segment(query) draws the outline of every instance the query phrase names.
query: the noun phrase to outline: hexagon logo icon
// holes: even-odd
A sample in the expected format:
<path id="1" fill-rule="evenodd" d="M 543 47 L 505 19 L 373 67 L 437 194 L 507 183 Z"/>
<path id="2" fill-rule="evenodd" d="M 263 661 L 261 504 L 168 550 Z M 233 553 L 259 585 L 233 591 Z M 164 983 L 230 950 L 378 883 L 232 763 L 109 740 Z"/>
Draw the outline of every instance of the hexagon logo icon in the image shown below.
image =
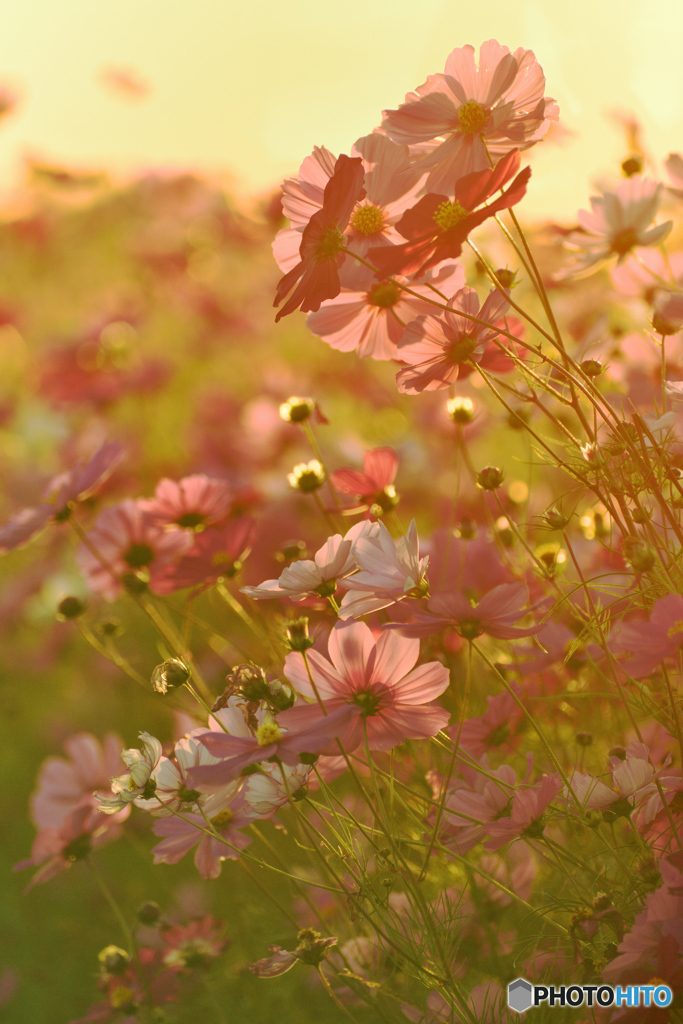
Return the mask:
<path id="1" fill-rule="evenodd" d="M 532 985 L 524 979 L 519 978 L 508 984 L 508 1006 L 512 1009 L 519 1013 L 523 1013 L 531 1007 L 533 1002 L 532 995 Z"/>

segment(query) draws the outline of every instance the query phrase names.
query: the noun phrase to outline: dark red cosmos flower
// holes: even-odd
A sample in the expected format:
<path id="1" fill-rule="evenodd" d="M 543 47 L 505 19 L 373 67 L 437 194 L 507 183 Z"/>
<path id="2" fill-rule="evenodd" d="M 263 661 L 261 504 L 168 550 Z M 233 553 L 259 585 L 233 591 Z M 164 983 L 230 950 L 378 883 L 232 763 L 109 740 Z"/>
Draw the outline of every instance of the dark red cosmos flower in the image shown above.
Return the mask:
<path id="1" fill-rule="evenodd" d="M 299 308 L 305 312 L 316 312 L 324 300 L 334 298 L 341 290 L 338 270 L 345 257 L 342 250 L 345 246 L 344 232 L 356 203 L 366 195 L 362 159 L 341 155 L 336 161 L 333 174 L 324 190 L 322 209 L 313 215 L 303 232 L 300 248 L 300 262 L 279 281 L 274 304 L 277 307 L 298 281 L 298 286 L 277 315 L 276 321 Z"/>
<path id="2" fill-rule="evenodd" d="M 493 215 L 518 203 L 525 194 L 531 170 L 528 166 L 517 175 L 509 188 L 491 204 L 477 210 L 519 170 L 520 154 L 518 150 L 514 150 L 499 161 L 494 169 L 475 172 L 460 178 L 455 185 L 455 197 L 453 201 L 444 195 L 429 193 L 403 215 L 395 227 L 408 241 L 401 245 L 375 247 L 369 250 L 369 259 L 377 266 L 378 276 L 386 277 L 398 273 L 406 274 L 422 273 L 446 259 L 459 256 L 464 242 L 473 229 Z"/>

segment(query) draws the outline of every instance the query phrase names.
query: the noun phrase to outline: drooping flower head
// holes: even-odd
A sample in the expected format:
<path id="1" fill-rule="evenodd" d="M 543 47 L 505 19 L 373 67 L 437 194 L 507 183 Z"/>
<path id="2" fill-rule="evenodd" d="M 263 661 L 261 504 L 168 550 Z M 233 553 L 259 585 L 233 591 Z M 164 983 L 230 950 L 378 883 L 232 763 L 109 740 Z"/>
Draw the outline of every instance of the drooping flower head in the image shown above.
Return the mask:
<path id="1" fill-rule="evenodd" d="M 149 573 L 151 589 L 163 568 L 187 552 L 193 543 L 192 534 L 179 528 L 170 530 L 151 523 L 139 502 L 129 499 L 120 504 L 104 510 L 88 533 L 89 546 L 80 548 L 78 557 L 80 565 L 92 589 L 111 599 L 116 598 L 121 590 L 121 577 L 128 573 L 144 570 Z"/>
<path id="2" fill-rule="evenodd" d="M 396 226 L 398 231 L 408 241 L 400 245 L 372 247 L 368 255 L 382 277 L 398 274 L 422 274 L 444 260 L 457 258 L 468 235 L 488 218 L 519 203 L 526 193 L 531 170 L 528 166 L 518 173 L 520 162 L 519 150 L 514 150 L 499 161 L 493 169 L 477 171 L 460 178 L 455 184 L 453 201 L 445 194 L 428 193 L 406 212 Z M 493 202 L 487 203 L 488 199 L 508 182 L 516 174 L 510 186 Z"/>
<path id="3" fill-rule="evenodd" d="M 300 260 L 279 282 L 274 303 L 276 307 L 289 295 L 287 300 L 276 316 L 276 321 L 299 308 L 303 311 L 314 311 L 319 309 L 321 302 L 336 296 L 340 289 L 339 268 L 344 261 L 345 231 L 356 203 L 364 197 L 362 160 L 342 155 L 336 160 L 334 173 L 325 187 L 322 208 L 312 216 L 302 233 L 299 252 Z"/>

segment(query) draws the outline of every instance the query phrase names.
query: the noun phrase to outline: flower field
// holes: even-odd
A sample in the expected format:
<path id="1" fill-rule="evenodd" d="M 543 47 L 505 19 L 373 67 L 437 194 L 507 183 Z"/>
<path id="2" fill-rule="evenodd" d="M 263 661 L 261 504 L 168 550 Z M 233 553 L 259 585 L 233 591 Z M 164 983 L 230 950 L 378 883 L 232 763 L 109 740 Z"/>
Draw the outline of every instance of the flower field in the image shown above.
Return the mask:
<path id="1" fill-rule="evenodd" d="M 3 485 L 0 519 L 5 881 L 0 1017 L 16 1024 L 306 1022 L 497 1024 L 521 1018 L 507 987 L 517 979 L 546 992 L 532 1020 L 645 1023 L 683 1020 L 683 305 L 683 156 L 647 153 L 638 125 L 628 125 L 621 164 L 596 189 L 586 171 L 586 206 L 572 222 L 526 222 L 523 199 L 535 188 L 535 148 L 556 146 L 559 111 L 536 54 L 490 42 L 463 46 L 340 155 L 318 145 L 276 194 L 239 203 L 210 175 L 151 172 L 125 180 L 34 162 L 16 204 L 0 219 L 0 455 Z M 585 993 L 581 1003 L 546 1001 L 552 985 Z M 640 996 L 619 1006 L 614 986 L 639 986 Z"/>

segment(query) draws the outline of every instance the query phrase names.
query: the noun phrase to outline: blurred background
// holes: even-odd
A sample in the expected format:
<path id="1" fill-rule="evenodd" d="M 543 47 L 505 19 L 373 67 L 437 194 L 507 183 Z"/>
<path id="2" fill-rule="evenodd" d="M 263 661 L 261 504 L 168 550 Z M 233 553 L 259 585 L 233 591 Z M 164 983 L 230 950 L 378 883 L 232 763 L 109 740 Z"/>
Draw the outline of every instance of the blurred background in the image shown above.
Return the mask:
<path id="1" fill-rule="evenodd" d="M 668 0 L 576 0 L 570 5 L 547 0 L 488 0 L 483 4 L 430 0 L 348 0 L 342 8 L 312 0 L 266 0 L 253 4 L 208 0 L 126 0 L 94 4 L 89 0 L 28 0 L 5 6 L 0 43 L 0 80 L 16 91 L 20 102 L 1 139 L 0 183 L 5 194 L 20 178 L 27 157 L 120 173 L 160 166 L 225 172 L 241 195 L 265 191 L 293 172 L 315 143 L 340 153 L 380 123 L 381 109 L 395 106 L 430 73 L 441 71 L 451 48 L 495 37 L 511 48 L 532 48 L 545 71 L 549 93 L 559 101 L 563 131 L 555 131 L 555 144 L 534 149 L 535 183 L 523 207 L 526 216 L 571 216 L 590 192 L 590 176 L 610 170 L 623 155 L 623 136 L 613 118 L 615 111 L 630 112 L 648 124 L 645 144 L 658 161 L 683 145 L 683 69 L 679 56 L 683 27 L 683 6 Z"/>
<path id="2" fill-rule="evenodd" d="M 440 0 L 346 0 L 342 10 L 315 0 L 242 4 L 220 0 L 23 0 L 3 7 L 0 53 L 0 178 L 0 523 L 37 500 L 49 478 L 109 436 L 123 440 L 129 457 L 102 497 L 105 503 L 152 492 L 160 476 L 206 471 L 283 500 L 286 469 L 309 455 L 296 430 L 279 419 L 278 406 L 289 394 L 320 395 L 332 424 L 325 438 L 337 465 L 360 464 L 364 449 L 389 444 L 400 450 L 404 521 L 421 512 L 423 479 L 439 480 L 438 514 L 448 514 L 453 479 L 426 466 L 445 466 L 452 438 L 439 396 L 418 403 L 395 393 L 393 365 L 361 363 L 322 344 L 297 316 L 273 326 L 272 294 L 278 273 L 269 251 L 279 212 L 264 200 L 317 144 L 345 152 L 429 74 L 440 71 L 451 48 L 495 37 L 508 46 L 534 49 L 561 110 L 561 127 L 530 153 L 535 179 L 522 207 L 523 217 L 572 221 L 600 176 L 616 176 L 629 145 L 619 116 L 641 118 L 654 173 L 670 150 L 683 150 L 683 7 L 664 0 L 487 1 L 470 7 Z M 59 755 L 72 733 L 117 730 L 128 747 L 143 727 L 169 742 L 175 723 L 151 693 L 139 690 L 85 643 L 75 624 L 54 621 L 59 598 L 82 587 L 66 525 L 3 558 L 0 600 L 0 758 L 4 809 L 0 819 L 0 948 L 0 1020 L 9 1024 L 61 1024 L 80 1016 L 98 996 L 96 952 L 118 938 L 115 921 L 85 867 L 24 895 L 29 876 L 10 869 L 28 855 L 35 834 L 26 810 L 43 758 Z M 268 944 L 293 942 L 292 924 L 260 897 L 260 884 L 280 892 L 278 878 L 250 880 L 238 864 L 226 864 L 220 884 L 201 882 L 189 858 L 175 868 L 152 868 L 147 824 L 139 822 L 120 843 L 101 851 L 101 868 L 130 916 L 142 900 L 156 899 L 173 921 L 211 913 L 225 922 L 232 944 L 215 976 L 224 1019 L 287 1024 L 344 1020 L 304 973 L 293 972 L 278 984 L 251 978 L 243 963 L 266 955 Z M 249 561 L 249 584 L 280 574 L 274 543 L 302 533 L 312 545 L 327 535 L 299 507 L 282 517 L 272 504 L 261 511 L 261 542 Z M 160 658 L 155 639 L 134 615 L 118 611 L 122 649 L 146 677 Z M 588 281 L 579 303 L 572 293 L 566 308 L 579 310 L 575 337 L 605 326 L 605 295 Z M 192 1020 L 219 1021 L 214 996 L 197 982 Z M 207 649 L 204 668 L 217 694 L 224 685 L 225 661 Z M 109 623 L 110 608 L 95 601 L 89 613 L 93 631 Z M 631 324 L 621 313 L 610 336 L 621 337 Z M 277 834 L 289 857 L 296 857 L 293 841 Z"/>

